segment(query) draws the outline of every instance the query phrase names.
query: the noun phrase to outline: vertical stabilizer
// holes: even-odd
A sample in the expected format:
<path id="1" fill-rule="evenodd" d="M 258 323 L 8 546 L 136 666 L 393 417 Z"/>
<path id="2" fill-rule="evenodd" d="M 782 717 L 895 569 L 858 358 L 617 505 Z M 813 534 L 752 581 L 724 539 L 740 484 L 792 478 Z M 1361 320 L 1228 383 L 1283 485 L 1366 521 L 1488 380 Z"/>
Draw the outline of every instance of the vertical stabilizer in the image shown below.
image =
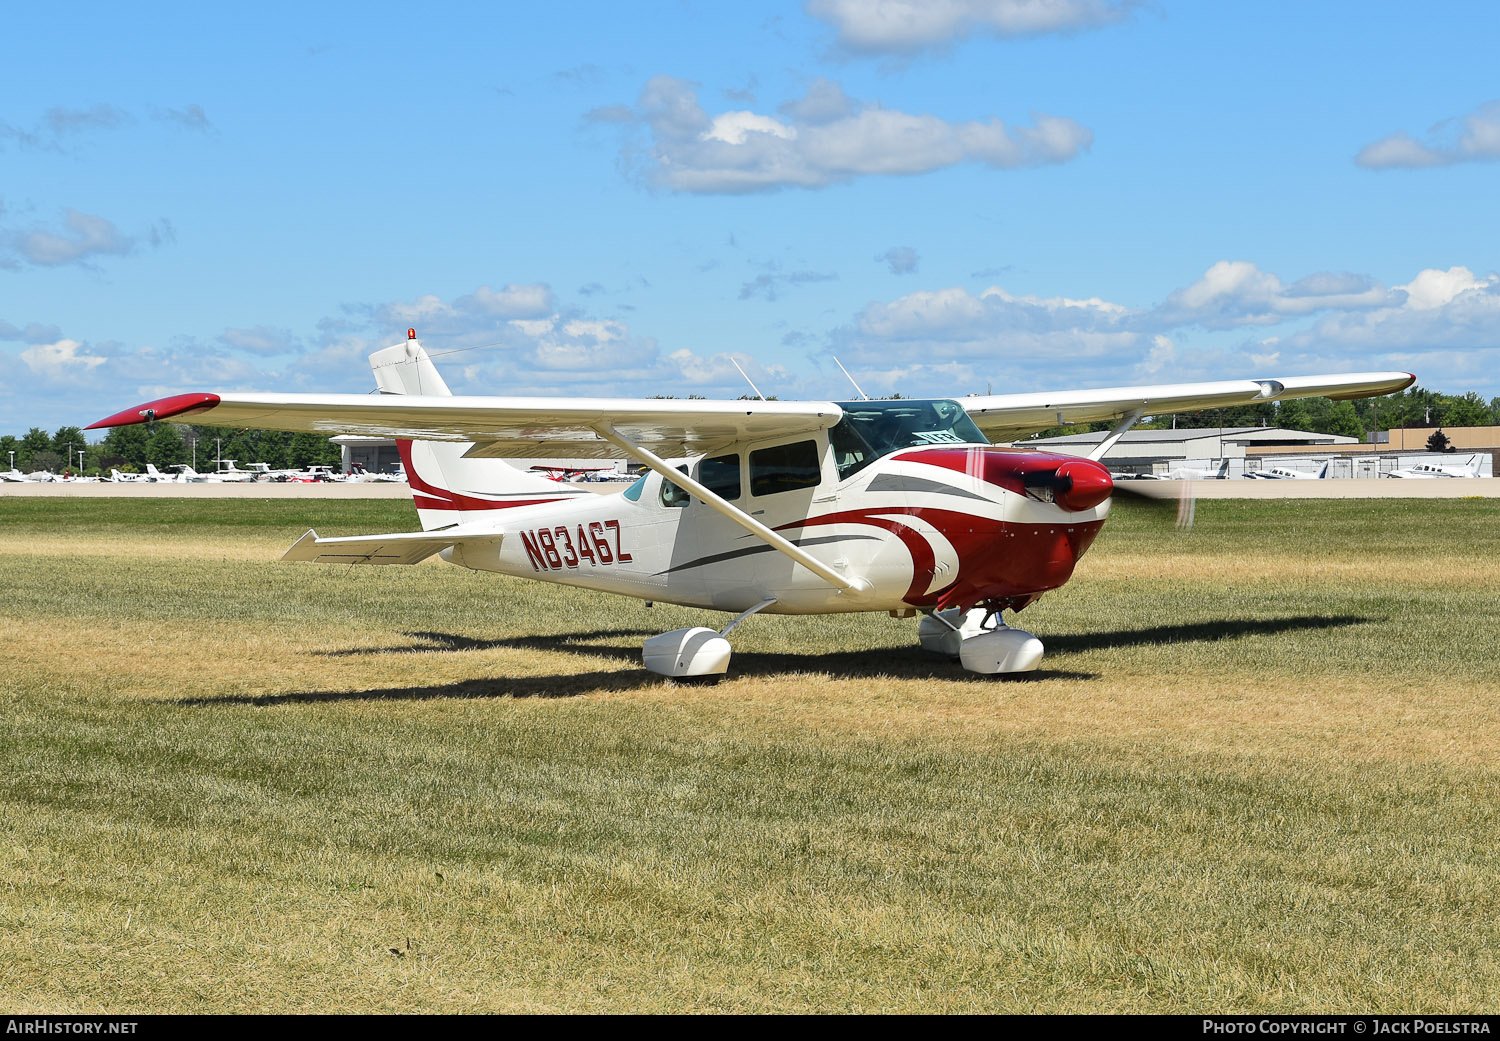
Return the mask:
<path id="1" fill-rule="evenodd" d="M 472 443 L 399 439 L 397 445 L 424 531 L 498 515 L 497 511 L 590 494 L 518 469 L 500 459 L 464 459 Z M 370 354 L 371 367 L 380 393 L 450 397 L 452 393 L 411 330 L 406 341 Z"/>

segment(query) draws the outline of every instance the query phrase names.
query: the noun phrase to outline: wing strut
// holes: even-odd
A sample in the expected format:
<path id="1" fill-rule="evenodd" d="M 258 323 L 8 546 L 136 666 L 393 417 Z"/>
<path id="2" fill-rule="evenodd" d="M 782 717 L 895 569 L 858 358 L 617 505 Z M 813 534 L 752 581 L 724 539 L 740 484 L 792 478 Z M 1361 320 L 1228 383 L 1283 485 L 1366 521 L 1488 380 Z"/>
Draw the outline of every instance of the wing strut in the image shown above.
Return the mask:
<path id="1" fill-rule="evenodd" d="M 1143 415 L 1143 409 L 1136 409 L 1126 414 L 1118 425 L 1113 429 L 1108 437 L 1086 457 L 1098 462 Z"/>
<path id="2" fill-rule="evenodd" d="M 724 499 L 691 477 L 681 472 L 653 453 L 635 444 L 607 424 L 600 424 L 594 428 L 599 435 L 671 482 L 696 497 L 706 505 L 798 563 L 837 589 L 858 595 L 873 589 L 868 580 L 858 576 L 845 576 Z"/>

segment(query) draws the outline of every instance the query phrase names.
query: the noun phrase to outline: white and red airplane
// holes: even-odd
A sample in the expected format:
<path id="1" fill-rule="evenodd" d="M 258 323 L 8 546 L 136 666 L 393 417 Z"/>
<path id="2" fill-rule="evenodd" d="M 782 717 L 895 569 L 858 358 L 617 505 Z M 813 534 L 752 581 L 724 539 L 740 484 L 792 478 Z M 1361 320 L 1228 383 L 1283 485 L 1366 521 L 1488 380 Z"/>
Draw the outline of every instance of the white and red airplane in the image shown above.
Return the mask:
<path id="1" fill-rule="evenodd" d="M 453 397 L 411 330 L 407 340 L 370 356 L 380 394 L 188 393 L 153 401 L 93 423 L 90 429 L 162 420 L 205 422 L 223 426 L 397 438 L 423 531 L 327 538 L 309 530 L 282 559 L 350 564 L 414 564 L 434 554 L 463 567 L 731 613 L 727 626 L 678 629 L 644 641 L 645 667 L 664 676 L 718 679 L 728 670 L 730 631 L 756 612 L 800 614 L 867 612 L 925 615 L 918 629 L 922 647 L 959 657 L 965 669 L 988 674 L 1032 671 L 1044 653 L 1040 640 L 1000 621 L 1066 582 L 1107 518 L 1114 484 L 1099 459 L 1141 417 L 1314 396 L 1357 397 L 1395 393 L 1416 381 L 1409 373 L 1390 372 L 967 397 L 960 400 L 765 401 Z M 618 494 L 601 495 L 518 470 L 506 458 L 604 458 L 624 453 L 651 471 Z M 1089 458 L 991 444 L 1055 425 L 1112 420 L 1118 425 Z"/>
<path id="2" fill-rule="evenodd" d="M 529 471 L 539 473 L 545 476 L 550 480 L 560 483 L 570 483 L 589 479 L 587 475 L 607 472 L 612 474 L 616 472 L 615 467 L 611 466 L 590 467 L 570 466 L 550 466 L 537 464 L 529 467 Z"/>

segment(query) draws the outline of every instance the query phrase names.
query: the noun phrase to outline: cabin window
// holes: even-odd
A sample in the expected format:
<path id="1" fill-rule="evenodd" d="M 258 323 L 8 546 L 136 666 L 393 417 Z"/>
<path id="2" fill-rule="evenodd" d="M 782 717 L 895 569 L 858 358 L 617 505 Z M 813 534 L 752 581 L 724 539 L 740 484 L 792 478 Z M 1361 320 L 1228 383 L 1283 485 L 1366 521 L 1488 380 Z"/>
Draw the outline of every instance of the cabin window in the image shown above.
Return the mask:
<path id="1" fill-rule="evenodd" d="M 725 500 L 732 501 L 740 497 L 741 489 L 740 456 L 736 453 L 702 460 L 699 465 L 698 479 L 701 484 Z"/>
<path id="2" fill-rule="evenodd" d="M 750 483 L 752 496 L 762 496 L 816 486 L 821 480 L 820 460 L 816 441 L 808 440 L 757 450 L 750 453 Z"/>
<path id="3" fill-rule="evenodd" d="M 681 508 L 686 506 L 690 498 L 689 492 L 673 483 L 664 479 L 662 483 L 659 497 L 662 505 L 669 508 Z M 685 475 L 688 469 L 684 466 L 680 466 L 676 468 Z"/>

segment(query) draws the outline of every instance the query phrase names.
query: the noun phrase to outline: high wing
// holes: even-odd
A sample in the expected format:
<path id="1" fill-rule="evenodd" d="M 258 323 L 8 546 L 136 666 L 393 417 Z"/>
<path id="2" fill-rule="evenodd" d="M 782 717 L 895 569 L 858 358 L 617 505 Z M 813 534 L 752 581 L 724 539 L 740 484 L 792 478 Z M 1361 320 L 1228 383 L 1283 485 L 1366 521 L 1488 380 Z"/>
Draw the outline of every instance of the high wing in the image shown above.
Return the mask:
<path id="1" fill-rule="evenodd" d="M 606 428 L 661 456 L 688 457 L 739 441 L 814 432 L 834 426 L 843 414 L 833 402 L 786 402 L 641 399 L 537 398 L 465 396 L 239 393 L 193 393 L 159 399 L 116 414 L 91 425 L 88 429 L 174 419 L 227 427 L 474 443 L 467 456 L 485 458 L 612 458 L 620 455 L 618 447 L 600 434 Z"/>
<path id="2" fill-rule="evenodd" d="M 972 396 L 958 399 L 974 422 L 991 441 L 1007 441 L 1025 434 L 1065 424 L 1119 420 L 1131 414 L 1158 415 L 1248 405 L 1305 397 L 1344 399 L 1378 396 L 1398 392 L 1412 385 L 1417 377 L 1404 371 L 1239 380 L 1153 386 L 998 395 Z"/>
<path id="3" fill-rule="evenodd" d="M 618 437 L 658 456 L 676 458 L 700 455 L 731 443 L 829 429 L 843 417 L 842 409 L 834 402 L 724 401 L 664 399 L 530 398 L 475 396 L 236 393 L 192 393 L 160 399 L 120 412 L 87 427 L 91 429 L 189 417 L 216 426 L 473 443 L 466 456 L 481 458 L 611 458 L 619 454 Z M 1412 373 L 1381 372 L 964 397 L 959 402 L 990 441 L 1003 441 L 1053 426 L 1248 405 L 1303 397 L 1358 398 L 1395 393 L 1415 383 Z"/>

